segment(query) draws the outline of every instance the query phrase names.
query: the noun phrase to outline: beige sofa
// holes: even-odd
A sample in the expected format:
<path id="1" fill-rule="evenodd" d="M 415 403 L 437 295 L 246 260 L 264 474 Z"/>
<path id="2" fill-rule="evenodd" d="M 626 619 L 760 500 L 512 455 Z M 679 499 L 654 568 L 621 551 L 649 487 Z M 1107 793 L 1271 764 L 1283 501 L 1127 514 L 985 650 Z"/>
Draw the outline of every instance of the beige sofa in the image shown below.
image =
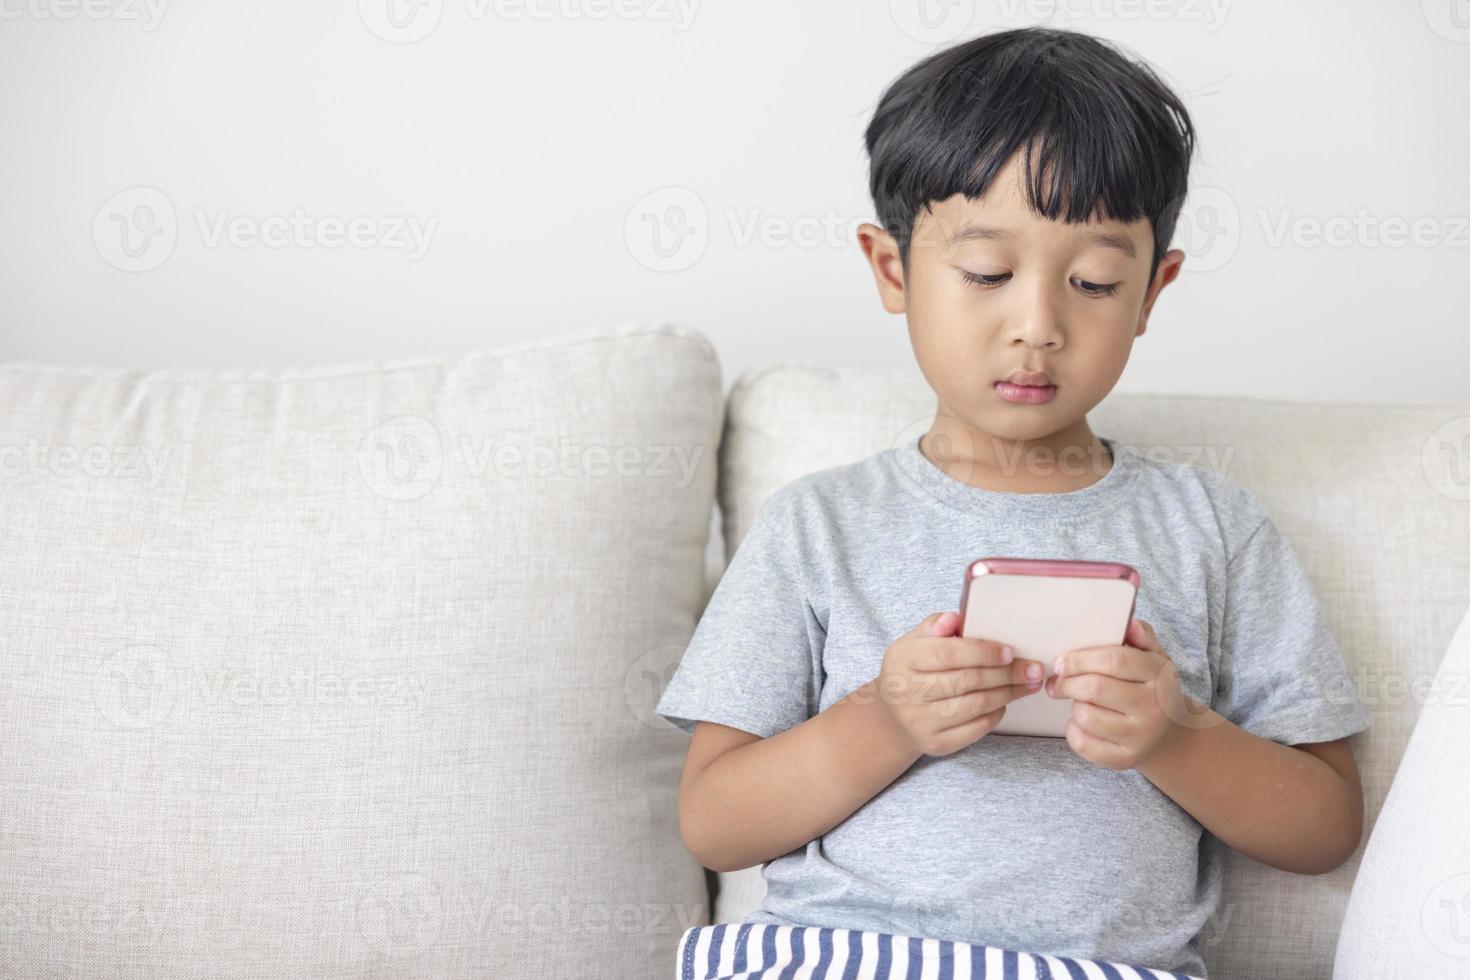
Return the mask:
<path id="1" fill-rule="evenodd" d="M 721 875 L 713 906 L 708 876 L 681 846 L 673 806 L 686 737 L 652 713 L 718 571 L 706 542 L 717 492 L 727 546 L 736 544 L 763 496 L 792 477 L 880 450 L 921 430 L 933 405 L 914 376 L 791 367 L 746 376 L 725 399 L 714 349 L 690 329 L 633 325 L 447 360 L 287 371 L 157 372 L 0 366 L 0 748 L 0 976 L 318 976 L 668 977 L 683 929 L 714 919 L 735 922 L 760 899 L 758 871 Z M 1470 966 L 1470 687 L 1470 440 L 1470 405 L 1377 405 L 1113 395 L 1091 415 L 1094 430 L 1177 458 L 1196 449 L 1258 495 L 1303 557 L 1374 719 L 1357 743 L 1373 832 L 1361 854 L 1331 875 L 1302 878 L 1236 859 L 1205 951 L 1212 977 L 1329 977 L 1348 977 L 1455 976 Z"/>

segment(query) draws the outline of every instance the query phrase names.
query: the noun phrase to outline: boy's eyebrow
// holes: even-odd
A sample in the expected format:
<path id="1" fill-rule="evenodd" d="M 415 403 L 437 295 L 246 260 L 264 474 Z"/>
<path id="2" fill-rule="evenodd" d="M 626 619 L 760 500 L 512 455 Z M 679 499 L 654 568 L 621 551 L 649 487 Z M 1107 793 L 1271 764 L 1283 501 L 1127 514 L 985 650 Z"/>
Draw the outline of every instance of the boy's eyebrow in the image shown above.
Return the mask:
<path id="1" fill-rule="evenodd" d="M 974 240 L 999 240 L 1011 237 L 1011 233 L 1004 229 L 985 226 L 966 222 L 948 239 L 951 245 Z M 1118 249 L 1126 254 L 1131 259 L 1136 257 L 1136 250 L 1132 242 L 1126 238 L 1116 235 L 1103 232 L 1094 232 L 1089 234 L 1088 239 L 1092 244 Z"/>

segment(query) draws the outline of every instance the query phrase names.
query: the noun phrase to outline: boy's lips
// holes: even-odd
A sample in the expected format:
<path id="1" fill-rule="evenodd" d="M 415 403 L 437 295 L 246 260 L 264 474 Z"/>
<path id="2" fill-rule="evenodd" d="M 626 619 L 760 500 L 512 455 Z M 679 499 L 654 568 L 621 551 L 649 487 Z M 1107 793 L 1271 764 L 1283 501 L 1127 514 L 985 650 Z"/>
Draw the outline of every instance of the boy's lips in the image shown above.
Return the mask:
<path id="1" fill-rule="evenodd" d="M 998 394 L 1008 402 L 1024 404 L 1040 404 L 1053 400 L 1057 389 L 1045 372 L 1037 372 L 1015 371 L 1005 380 L 995 382 L 994 386 Z"/>
<path id="2" fill-rule="evenodd" d="M 1004 381 L 1012 385 L 1027 386 L 1037 386 L 1044 387 L 1053 385 L 1049 376 L 1043 371 L 1034 372 L 1022 370 L 1018 370 L 1011 373 Z"/>

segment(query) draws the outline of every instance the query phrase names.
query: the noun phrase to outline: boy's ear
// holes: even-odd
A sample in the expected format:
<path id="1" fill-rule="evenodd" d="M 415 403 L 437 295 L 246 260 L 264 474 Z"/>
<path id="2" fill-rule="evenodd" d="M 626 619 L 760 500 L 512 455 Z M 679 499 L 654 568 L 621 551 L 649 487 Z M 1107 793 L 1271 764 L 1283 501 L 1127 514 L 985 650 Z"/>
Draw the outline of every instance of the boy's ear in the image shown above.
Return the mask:
<path id="1" fill-rule="evenodd" d="M 896 239 L 884 229 L 871 223 L 862 223 L 857 230 L 858 241 L 872 269 L 884 309 L 890 313 L 903 313 L 906 309 L 905 276 L 902 261 Z"/>
<path id="2" fill-rule="evenodd" d="M 1178 276 L 1185 254 L 1182 250 L 1175 249 L 1169 251 L 1161 258 L 1153 280 L 1146 295 L 1140 314 L 1135 335 L 1140 337 L 1145 332 L 1148 318 L 1157 299 L 1164 287 Z"/>

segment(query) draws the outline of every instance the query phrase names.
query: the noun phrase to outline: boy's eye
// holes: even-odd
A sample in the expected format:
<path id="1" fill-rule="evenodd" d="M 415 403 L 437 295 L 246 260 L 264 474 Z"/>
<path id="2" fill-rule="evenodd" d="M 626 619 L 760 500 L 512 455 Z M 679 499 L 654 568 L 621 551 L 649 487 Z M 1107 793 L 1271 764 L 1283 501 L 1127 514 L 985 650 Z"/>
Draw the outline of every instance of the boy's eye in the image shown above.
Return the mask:
<path id="1" fill-rule="evenodd" d="M 998 285 L 1010 277 L 1010 273 L 992 275 L 978 274 L 967 271 L 962 271 L 963 278 L 966 282 L 977 285 L 986 286 L 991 286 Z"/>
<path id="2" fill-rule="evenodd" d="M 991 287 L 999 285 L 1009 279 L 1012 274 L 1008 273 L 990 275 L 974 273 L 962 269 L 962 276 L 965 282 L 984 287 Z M 1105 284 L 1095 283 L 1079 279 L 1072 280 L 1081 291 L 1090 296 L 1110 296 L 1116 293 L 1121 281 Z"/>
<path id="3" fill-rule="evenodd" d="M 1116 292 L 1120 282 L 1116 282 L 1109 284 L 1098 284 L 1078 279 L 1074 281 L 1083 292 L 1092 296 L 1109 296 Z"/>

